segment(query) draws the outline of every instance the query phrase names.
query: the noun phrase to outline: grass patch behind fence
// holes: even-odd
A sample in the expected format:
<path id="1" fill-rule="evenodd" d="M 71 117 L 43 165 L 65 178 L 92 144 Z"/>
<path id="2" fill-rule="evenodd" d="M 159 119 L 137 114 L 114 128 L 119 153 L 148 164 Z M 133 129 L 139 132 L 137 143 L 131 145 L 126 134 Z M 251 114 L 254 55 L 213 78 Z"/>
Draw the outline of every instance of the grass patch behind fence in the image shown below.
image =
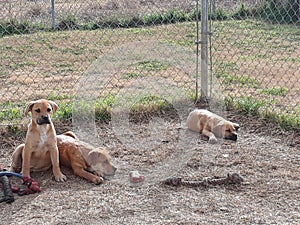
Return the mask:
<path id="1" fill-rule="evenodd" d="M 283 112 L 285 111 L 277 112 L 272 110 L 273 101 L 268 100 L 264 100 L 247 96 L 249 97 L 228 97 L 225 99 L 225 103 L 228 108 L 236 110 L 243 115 L 260 117 L 266 120 L 266 121 L 278 124 L 281 127 L 286 130 L 294 130 L 300 133 L 300 116 L 299 118 L 300 108 L 292 112 Z"/>
<path id="2" fill-rule="evenodd" d="M 275 96 L 280 96 L 284 97 L 288 91 L 288 88 L 282 87 L 273 87 L 275 88 L 264 89 L 259 92 L 262 93 Z"/>
<path id="3" fill-rule="evenodd" d="M 111 113 L 115 103 L 116 99 L 115 95 L 110 94 L 90 103 L 84 100 L 69 101 L 71 100 L 58 101 L 55 99 L 59 106 L 58 110 L 53 116 L 53 120 L 64 121 L 71 121 L 74 114 L 81 117 L 81 118 L 85 118 L 87 112 L 89 113 L 91 109 L 95 111 L 95 120 L 101 122 L 108 122 L 111 118 Z M 143 114 L 152 113 L 160 111 L 167 111 L 172 108 L 172 105 L 166 100 L 157 96 L 149 95 L 145 95 L 143 96 L 137 96 L 135 101 L 130 108 L 130 112 L 134 114 Z M 25 117 L 24 110 L 26 107 L 26 103 L 7 103 L 6 106 L 8 109 L 1 112 L 0 115 L 0 122 L 8 121 L 13 124 L 21 124 Z"/>
<path id="4" fill-rule="evenodd" d="M 254 77 L 238 74 L 247 63 L 239 64 L 227 53 L 231 50 L 220 48 L 225 60 L 221 60 L 218 78 L 224 81 L 225 88 L 231 88 L 230 85 L 238 85 L 240 93 L 245 91 L 245 96 L 251 92 L 256 96 L 252 97 L 240 97 L 238 102 L 235 103 L 236 108 L 241 112 L 245 114 L 261 115 L 271 121 L 276 121 L 286 128 L 292 128 L 299 129 L 299 124 L 297 117 L 299 110 L 289 114 L 285 112 L 285 107 L 283 104 L 277 111 L 277 103 L 265 100 L 262 95 L 260 99 L 256 94 L 284 97 L 290 93 L 294 87 L 265 87 L 262 85 L 264 81 L 258 80 L 264 76 L 254 76 Z M 219 23 L 223 30 L 233 35 L 239 35 L 239 38 L 244 39 L 250 34 L 245 31 L 251 31 L 250 35 L 258 36 L 260 42 L 265 44 L 266 50 L 270 44 L 275 47 L 270 49 L 269 53 L 274 57 L 274 50 L 283 49 L 280 53 L 283 57 L 278 59 L 278 63 L 287 57 L 296 63 L 299 62 L 299 58 L 291 57 L 286 53 L 293 51 L 295 45 L 294 43 L 298 41 L 297 36 L 298 31 L 296 27 L 275 25 L 276 26 L 265 25 L 261 22 L 249 20 L 242 21 L 227 21 L 223 23 Z M 58 57 L 50 60 L 60 60 L 53 63 L 54 68 L 62 68 L 71 66 L 75 67 L 78 54 L 72 49 L 81 45 L 84 50 L 89 52 L 83 55 L 85 60 L 86 56 L 97 57 L 97 52 L 95 55 L 91 55 L 95 49 L 90 50 L 91 46 L 86 47 L 80 43 L 76 43 L 77 39 L 71 38 L 72 35 L 80 37 L 84 42 L 89 43 L 89 31 L 69 31 L 65 32 L 46 32 L 41 35 L 42 39 L 40 41 L 37 35 L 30 35 L 14 37 L 6 37 L 7 39 L 12 38 L 14 43 L 18 43 L 18 40 L 23 39 L 26 44 L 30 41 L 31 48 L 27 51 L 39 51 L 42 53 L 48 49 L 41 49 L 42 44 L 36 45 L 41 41 L 50 45 L 55 42 L 53 46 Z M 17 66 L 12 66 L 10 71 L 5 71 L 5 75 L 21 67 L 30 70 L 39 66 L 35 63 L 25 63 L 21 61 L 27 55 L 23 48 L 24 44 L 19 46 L 14 44 L 7 46 L 1 54 L 4 57 L 11 56 L 15 58 Z M 124 29 L 114 30 L 115 36 L 110 35 L 111 30 L 102 33 L 97 36 L 110 36 L 106 39 L 111 39 L 118 40 L 119 37 L 125 34 L 135 35 L 137 39 L 155 35 L 165 29 L 164 25 L 155 27 L 143 28 L 143 32 L 136 32 L 137 28 L 131 29 Z M 137 70 L 124 75 L 124 79 L 129 80 L 144 76 L 140 71 L 152 72 L 161 71 L 168 69 L 168 65 L 157 61 L 143 61 L 136 65 Z M 50 99 L 60 101 L 60 108 L 55 117 L 57 120 L 70 119 L 72 116 L 73 105 L 68 103 L 71 97 L 66 94 L 49 94 Z M 0 112 L 0 122 L 7 120 L 16 121 L 23 119 L 24 103 L 17 104 L 3 106 L 4 110 Z M 110 114 L 111 106 L 114 102 L 113 97 L 109 97 L 109 99 L 99 100 L 96 105 L 96 116 L 97 120 L 106 120 L 110 119 Z M 136 104 L 134 110 L 146 110 L 152 107 L 157 109 L 169 106 L 166 102 L 156 99 L 143 99 L 139 104 Z M 250 49 L 246 55 L 258 54 L 249 48 L 253 43 L 245 42 L 233 43 L 233 47 L 237 48 L 244 51 L 245 46 Z M 184 23 L 177 27 L 182 27 L 183 32 L 181 36 L 186 38 L 185 33 L 188 26 L 191 31 L 191 23 Z M 69 47 L 64 49 L 59 45 L 54 41 L 61 40 Z M 280 41 L 282 37 L 287 38 L 291 45 L 283 45 Z M 109 48 L 114 42 L 110 40 L 101 41 L 101 45 L 104 41 Z M 250 56 L 244 61 L 256 62 L 258 59 L 253 60 Z M 247 71 L 256 65 L 247 64 Z M 223 41 L 223 36 L 219 36 L 218 42 Z M 275 44 L 267 40 L 278 40 Z M 243 28 L 243 33 L 235 32 Z M 15 53 L 13 51 L 14 48 L 20 48 Z M 265 111 L 268 107 L 274 111 Z M 231 40 L 237 38 L 236 36 L 231 36 Z M 145 103 L 153 100 L 153 104 Z M 97 44 L 97 49 L 103 46 Z M 38 58 L 35 62 L 42 62 Z M 282 63 L 282 69 L 286 64 Z M 65 73 L 70 75 L 72 71 Z M 66 60 L 62 57 L 67 55 Z M 175 31 L 181 33 L 180 29 Z M 75 71 L 81 68 L 74 68 Z M 34 36 L 32 41 L 30 36 Z M 63 51 L 61 56 L 59 51 Z M 265 56 L 264 60 L 269 59 Z M 192 99 L 196 98 L 193 94 Z M 221 32 L 215 32 L 220 35 Z M 253 73 L 246 73 L 253 75 Z"/>
<path id="5" fill-rule="evenodd" d="M 98 21 L 85 21 L 74 13 L 68 13 L 62 17 L 58 22 L 57 20 L 55 30 L 76 30 L 74 29 L 87 30 L 104 29 L 108 28 L 112 29 L 119 28 L 129 28 L 150 26 L 166 24 L 179 23 L 189 21 L 194 21 L 198 18 L 201 18 L 201 12 L 202 11 L 172 8 L 164 12 L 155 12 L 147 14 L 123 16 L 120 17 L 118 14 L 109 16 Z M 294 3 L 284 7 L 280 5 L 276 5 L 273 1 L 267 1 L 262 5 L 258 5 L 253 8 L 248 8 L 243 4 L 233 12 L 219 8 L 214 12 L 209 14 L 209 19 L 222 21 L 224 20 L 235 19 L 240 20 L 257 18 L 259 20 L 263 19 L 267 22 L 285 24 L 299 24 L 299 19 L 297 14 L 294 10 Z M 26 34 L 38 31 L 49 31 L 54 29 L 41 22 L 32 22 L 28 20 L 23 21 L 15 19 L 0 20 L 0 37 L 16 34 Z M 51 20 L 50 15 L 49 17 L 48 25 Z"/>

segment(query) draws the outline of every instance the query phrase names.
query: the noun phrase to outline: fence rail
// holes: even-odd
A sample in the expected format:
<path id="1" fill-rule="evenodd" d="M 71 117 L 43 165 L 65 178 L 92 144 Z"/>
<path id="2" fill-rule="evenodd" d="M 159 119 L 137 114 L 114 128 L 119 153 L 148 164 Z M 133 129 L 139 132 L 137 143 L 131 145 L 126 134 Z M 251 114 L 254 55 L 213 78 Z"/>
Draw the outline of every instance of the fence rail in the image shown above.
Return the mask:
<path id="1" fill-rule="evenodd" d="M 0 124 L 5 125 L 22 123 L 22 111 L 27 101 L 38 98 L 48 98 L 60 102 L 60 108 L 57 117 L 69 118 L 72 113 L 72 103 L 78 94 L 82 87 L 92 96 L 102 97 L 96 101 L 99 114 L 113 105 L 120 90 L 137 82 L 143 83 L 149 79 L 159 82 L 155 85 L 149 81 L 149 85 L 160 94 L 162 90 L 174 89 L 174 98 L 187 99 L 192 103 L 198 97 L 197 93 L 206 94 L 203 87 L 198 91 L 198 84 L 203 85 L 204 70 L 197 77 L 197 37 L 204 22 L 204 13 L 198 12 L 204 2 L 184 0 L 170 1 L 166 0 L 156 1 L 134 0 L 130 1 L 102 0 L 91 1 L 71 0 L 43 1 L 16 0 L 10 1 L 0 0 L 1 11 L 0 16 Z M 221 100 L 244 113 L 259 114 L 266 117 L 271 117 L 289 127 L 299 129 L 300 101 L 299 91 L 300 87 L 300 66 L 299 0 L 276 0 L 228 1 L 209 0 L 207 8 L 209 46 L 207 53 L 207 65 L 208 71 L 207 94 L 209 98 Z M 134 57 L 125 62 L 123 55 Z M 197 17 L 202 19 L 201 26 L 196 23 Z M 99 77 L 105 74 L 106 78 L 104 83 Z M 96 78 L 92 82 L 85 77 Z M 137 98 L 134 90 L 131 97 Z M 103 62 L 96 59 L 103 58 Z M 203 47 L 200 53 L 204 54 Z M 95 88 L 100 84 L 100 89 Z"/>

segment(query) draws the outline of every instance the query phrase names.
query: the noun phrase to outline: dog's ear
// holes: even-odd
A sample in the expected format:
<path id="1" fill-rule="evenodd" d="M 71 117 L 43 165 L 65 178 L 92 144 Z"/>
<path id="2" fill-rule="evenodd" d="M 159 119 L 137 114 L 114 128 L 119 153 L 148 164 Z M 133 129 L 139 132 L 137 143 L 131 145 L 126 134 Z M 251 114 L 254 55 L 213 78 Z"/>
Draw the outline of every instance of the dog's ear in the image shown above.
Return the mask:
<path id="1" fill-rule="evenodd" d="M 239 127 L 240 128 L 239 124 L 235 123 L 233 123 L 233 125 L 236 131 L 238 131 Z"/>
<path id="2" fill-rule="evenodd" d="M 25 115 L 26 117 L 29 113 L 30 112 L 31 112 L 33 107 L 36 102 L 37 101 L 31 101 L 27 106 L 26 110 L 25 111 Z"/>
<path id="3" fill-rule="evenodd" d="M 95 149 L 89 152 L 87 160 L 90 165 L 93 165 L 98 163 L 99 162 L 105 163 L 105 161 L 110 161 L 111 159 L 106 150 L 101 148 L 95 148 Z"/>
<path id="4" fill-rule="evenodd" d="M 99 159 L 102 155 L 102 153 L 101 152 L 96 150 L 93 150 L 89 152 L 87 160 L 90 165 L 92 165 L 96 164 Z"/>
<path id="5" fill-rule="evenodd" d="M 50 100 L 48 101 L 52 108 L 53 113 L 55 113 L 57 111 L 58 107 L 58 105 L 53 101 Z"/>
<path id="6" fill-rule="evenodd" d="M 219 138 L 224 136 L 226 128 L 226 124 L 223 120 L 219 122 L 212 127 L 212 131 L 215 135 L 216 137 L 220 137 Z"/>

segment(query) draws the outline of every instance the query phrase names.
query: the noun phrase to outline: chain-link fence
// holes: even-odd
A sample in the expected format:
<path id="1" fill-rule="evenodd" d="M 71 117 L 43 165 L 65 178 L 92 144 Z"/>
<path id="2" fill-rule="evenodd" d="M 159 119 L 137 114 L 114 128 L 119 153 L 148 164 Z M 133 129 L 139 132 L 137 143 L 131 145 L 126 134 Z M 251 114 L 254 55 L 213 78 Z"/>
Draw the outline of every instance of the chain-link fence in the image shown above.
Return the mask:
<path id="1" fill-rule="evenodd" d="M 182 0 L 172 1 L 162 0 L 145 1 L 141 0 L 125 1 L 83 1 L 79 0 L 65 1 L 30 1 L 24 0 L 8 1 L 0 0 L 1 9 L 0 16 L 0 82 L 0 118 L 1 124 L 11 124 L 20 123 L 26 102 L 33 99 L 46 98 L 54 100 L 61 105 L 56 117 L 71 118 L 74 105 L 84 102 L 95 105 L 95 115 L 100 119 L 107 116 L 106 112 L 120 103 L 125 104 L 121 99 L 130 96 L 131 110 L 139 110 L 163 108 L 182 102 L 187 106 L 198 98 L 198 90 L 201 86 L 199 65 L 202 61 L 198 51 L 203 42 L 200 38 L 201 28 L 201 3 L 207 3 L 210 42 L 208 66 L 209 72 L 209 97 L 222 97 L 224 101 L 246 113 L 263 114 L 269 116 L 274 112 L 288 125 L 299 126 L 299 63 L 299 0 L 278 1 L 274 0 L 232 1 L 194 1 Z"/>
<path id="2" fill-rule="evenodd" d="M 226 96 L 226 101 L 242 112 L 248 114 L 260 115 L 264 117 L 275 121 L 286 127 L 296 127 L 299 131 L 300 110 L 299 106 L 300 98 L 299 92 L 300 88 L 300 31 L 299 27 L 300 15 L 299 11 L 300 5 L 298 0 L 288 0 L 282 1 L 268 0 L 266 1 L 247 1 L 236 3 L 239 1 L 212 1 L 211 9 L 212 13 L 211 29 L 212 33 L 211 39 L 212 49 L 212 91 L 221 88 L 223 96 Z"/>

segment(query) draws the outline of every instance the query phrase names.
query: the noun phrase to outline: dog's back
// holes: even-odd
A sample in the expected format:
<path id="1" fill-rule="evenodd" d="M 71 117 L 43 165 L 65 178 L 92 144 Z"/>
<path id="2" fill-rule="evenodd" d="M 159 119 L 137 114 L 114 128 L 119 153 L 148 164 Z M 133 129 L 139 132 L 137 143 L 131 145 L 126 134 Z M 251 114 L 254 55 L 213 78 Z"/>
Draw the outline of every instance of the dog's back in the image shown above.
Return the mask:
<path id="1" fill-rule="evenodd" d="M 203 109 L 196 109 L 191 112 L 190 113 L 187 119 L 187 127 L 191 130 L 197 132 L 202 132 L 203 128 L 209 123 L 211 123 L 208 121 L 215 120 L 217 115 L 207 110 Z"/>

